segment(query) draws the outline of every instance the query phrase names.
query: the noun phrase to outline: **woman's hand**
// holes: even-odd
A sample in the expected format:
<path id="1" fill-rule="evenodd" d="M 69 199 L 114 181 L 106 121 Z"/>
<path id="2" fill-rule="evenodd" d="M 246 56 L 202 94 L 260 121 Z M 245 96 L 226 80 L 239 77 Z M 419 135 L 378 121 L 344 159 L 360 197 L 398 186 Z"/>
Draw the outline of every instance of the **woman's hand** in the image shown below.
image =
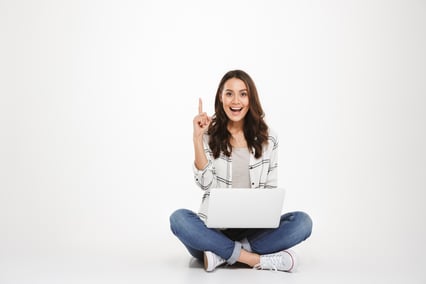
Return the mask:
<path id="1" fill-rule="evenodd" d="M 203 112 L 202 103 L 201 97 L 200 99 L 199 97 L 198 113 L 199 114 L 195 116 L 193 120 L 193 125 L 194 131 L 193 133 L 194 139 L 202 139 L 202 137 L 204 133 L 208 128 L 211 122 L 211 117 L 208 116 L 207 113 Z"/>

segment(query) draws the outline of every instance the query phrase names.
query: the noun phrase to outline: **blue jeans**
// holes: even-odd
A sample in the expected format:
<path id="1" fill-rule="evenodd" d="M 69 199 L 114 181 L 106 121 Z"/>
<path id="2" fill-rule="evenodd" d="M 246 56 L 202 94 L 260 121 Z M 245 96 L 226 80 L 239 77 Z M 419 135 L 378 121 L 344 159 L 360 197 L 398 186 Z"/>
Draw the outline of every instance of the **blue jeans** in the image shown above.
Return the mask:
<path id="1" fill-rule="evenodd" d="M 261 255 L 273 253 L 290 248 L 305 240 L 311 235 L 312 227 L 312 220 L 305 212 L 293 212 L 287 213 L 281 216 L 279 227 L 274 229 L 234 229 L 220 230 L 207 228 L 205 224 L 196 213 L 187 209 L 178 209 L 170 215 L 170 225 L 173 233 L 185 246 L 191 255 L 199 260 L 203 260 L 203 251 L 210 251 L 223 258 L 230 264 L 235 263 L 238 259 L 242 248 Z"/>

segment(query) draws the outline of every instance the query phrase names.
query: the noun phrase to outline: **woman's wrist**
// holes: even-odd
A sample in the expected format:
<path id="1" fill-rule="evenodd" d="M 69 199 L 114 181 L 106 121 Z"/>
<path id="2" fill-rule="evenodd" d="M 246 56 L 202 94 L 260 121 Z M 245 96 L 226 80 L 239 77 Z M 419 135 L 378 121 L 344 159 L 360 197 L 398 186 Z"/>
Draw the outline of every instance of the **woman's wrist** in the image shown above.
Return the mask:
<path id="1" fill-rule="evenodd" d="M 200 136 L 195 135 L 194 134 L 193 139 L 194 144 L 198 144 L 202 145 L 203 143 L 203 135 L 198 135 Z"/>

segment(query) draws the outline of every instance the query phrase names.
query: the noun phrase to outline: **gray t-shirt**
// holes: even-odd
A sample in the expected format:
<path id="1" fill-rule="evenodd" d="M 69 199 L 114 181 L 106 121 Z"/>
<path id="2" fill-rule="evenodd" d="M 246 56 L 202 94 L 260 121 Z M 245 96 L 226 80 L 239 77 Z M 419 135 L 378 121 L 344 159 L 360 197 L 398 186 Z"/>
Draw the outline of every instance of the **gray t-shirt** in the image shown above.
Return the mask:
<path id="1" fill-rule="evenodd" d="M 232 151 L 232 188 L 250 188 L 249 165 L 250 153 L 248 148 L 233 148 Z"/>

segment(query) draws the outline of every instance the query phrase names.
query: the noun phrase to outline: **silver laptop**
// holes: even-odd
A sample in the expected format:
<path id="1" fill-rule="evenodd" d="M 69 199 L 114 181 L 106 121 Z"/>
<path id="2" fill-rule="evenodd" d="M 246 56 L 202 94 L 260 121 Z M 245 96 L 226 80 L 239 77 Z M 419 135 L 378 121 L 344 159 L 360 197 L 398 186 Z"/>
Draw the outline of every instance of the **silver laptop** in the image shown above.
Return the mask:
<path id="1" fill-rule="evenodd" d="M 210 190 L 210 194 L 207 215 L 206 226 L 210 228 L 276 228 L 279 224 L 282 212 L 285 192 L 284 188 L 266 189 L 234 188 L 214 188 Z"/>

